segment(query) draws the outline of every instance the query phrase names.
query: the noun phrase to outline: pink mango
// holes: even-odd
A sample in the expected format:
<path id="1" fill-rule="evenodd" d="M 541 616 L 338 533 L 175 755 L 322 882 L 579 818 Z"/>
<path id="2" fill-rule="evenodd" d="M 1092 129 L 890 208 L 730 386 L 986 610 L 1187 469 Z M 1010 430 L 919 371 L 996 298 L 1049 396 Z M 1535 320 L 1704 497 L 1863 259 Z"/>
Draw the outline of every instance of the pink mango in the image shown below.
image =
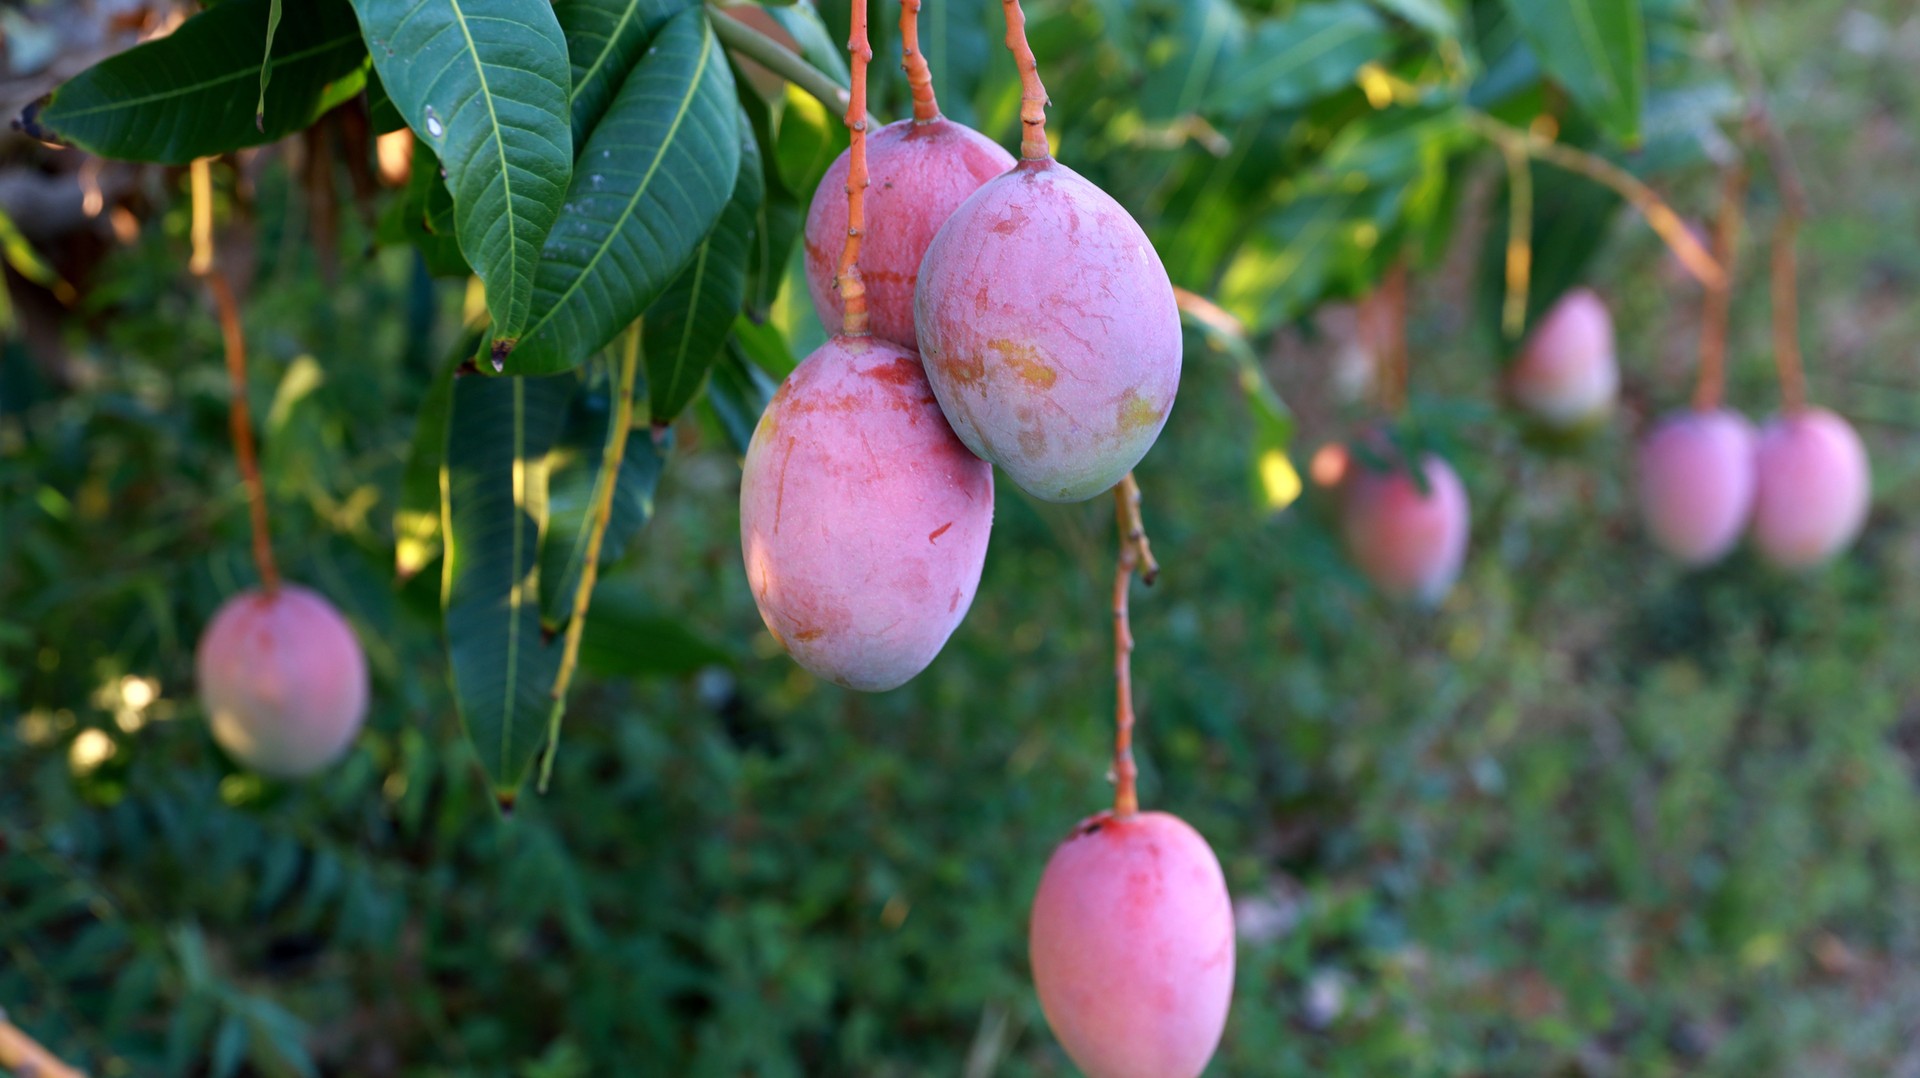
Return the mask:
<path id="1" fill-rule="evenodd" d="M 872 334 L 910 348 L 917 347 L 913 305 L 915 286 L 925 251 L 950 214 L 981 185 L 1013 167 L 1014 157 L 988 138 L 965 125 L 941 118 L 926 123 L 906 119 L 878 128 L 867 140 L 870 182 L 865 201 L 866 228 L 858 262 L 867 293 Z M 813 195 L 804 233 L 806 275 L 815 310 L 829 333 L 840 331 L 844 313 L 836 278 L 847 231 L 849 152 L 844 150 L 828 169 Z"/>
<path id="2" fill-rule="evenodd" d="M 1611 411 L 1618 395 L 1619 378 L 1612 321 L 1604 302 L 1590 289 L 1578 288 L 1566 293 L 1536 325 L 1508 374 L 1508 387 L 1514 403 L 1533 420 L 1552 431 L 1569 432 L 1595 425 Z"/>
<path id="3" fill-rule="evenodd" d="M 297 585 L 283 584 L 272 594 L 246 590 L 225 602 L 199 640 L 196 655 L 197 682 L 216 740 L 234 760 L 262 774 L 287 778 L 311 775 L 340 759 L 363 724 L 368 704 L 368 675 L 364 653 L 351 627 L 332 605 L 316 593 Z"/>
<path id="4" fill-rule="evenodd" d="M 1756 484 L 1754 429 L 1741 414 L 1722 409 L 1709 412 L 1687 410 L 1664 417 L 1646 438 L 1639 451 L 1639 499 L 1643 518 L 1654 542 L 1669 555 L 1690 566 L 1702 566 L 1719 560 L 1735 546 L 1751 515 Z"/>
<path id="5" fill-rule="evenodd" d="M 1791 570 L 1822 564 L 1853 542 L 1865 522 L 1871 499 L 1870 467 L 1865 447 L 1852 427 L 1838 415 L 1822 408 L 1809 408 L 1772 419 L 1760 433 L 1756 457 L 1757 485 L 1752 532 L 1758 551 L 1769 563 Z"/>
<path id="6" fill-rule="evenodd" d="M 1342 529 L 1349 556 L 1374 585 L 1387 597 L 1436 605 L 1450 589 L 1463 567 L 1469 534 L 1469 507 L 1466 492 L 1455 471 L 1441 458 L 1428 453 L 1421 463 L 1428 489 L 1423 494 L 1412 475 L 1402 469 L 1378 470 L 1356 455 L 1348 471 L 1342 495 Z"/>
<path id="7" fill-rule="evenodd" d="M 1166 813 L 1151 812 L 1122 817 L 1104 813 L 1082 822 L 1049 859 L 1035 897 L 1030 922 L 1030 962 L 1046 1020 L 1070 1057 L 1089 1078 L 1194 1078 L 1204 1070 L 1220 1041 L 1231 1002 L 1235 964 L 1235 931 L 1231 902 L 1218 861 L 1204 839 L 1188 824 Z"/>
<path id="8" fill-rule="evenodd" d="M 741 492 L 741 538 L 749 585 L 768 628 L 801 666 L 835 683 L 865 692 L 899 687 L 929 664 L 967 613 L 981 576 L 993 515 L 993 480 L 990 466 L 967 451 L 950 430 L 926 381 L 919 358 L 910 350 L 878 338 L 836 336 L 811 354 L 789 375 L 758 422 L 746 456 Z"/>
<path id="9" fill-rule="evenodd" d="M 915 301 L 920 347 L 935 394 L 955 431 L 971 450 L 1004 469 L 1020 487 L 1042 500 L 1064 502 L 1084 500 L 1113 487 L 1151 448 L 1168 416 L 1178 387 L 1182 350 L 1178 311 L 1166 271 L 1145 234 L 1118 202 L 1068 168 L 1051 160 L 1022 160 L 1009 172 L 987 183 L 955 210 L 926 252 Z"/>

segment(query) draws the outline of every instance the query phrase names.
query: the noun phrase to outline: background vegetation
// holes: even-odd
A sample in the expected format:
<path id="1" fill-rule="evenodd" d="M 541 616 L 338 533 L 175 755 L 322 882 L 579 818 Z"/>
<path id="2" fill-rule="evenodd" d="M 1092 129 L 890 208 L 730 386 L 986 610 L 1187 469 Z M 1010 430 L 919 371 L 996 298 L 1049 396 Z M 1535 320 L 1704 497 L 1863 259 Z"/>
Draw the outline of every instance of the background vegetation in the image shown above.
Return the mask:
<path id="1" fill-rule="evenodd" d="M 256 159 L 246 320 L 279 552 L 288 575 L 319 587 L 353 617 L 375 670 L 375 710 L 351 758 L 317 781 L 283 786 L 234 770 L 213 747 L 192 694 L 191 644 L 219 601 L 250 582 L 245 515 L 228 445 L 217 325 L 184 267 L 187 217 L 179 173 L 142 171 L 115 202 L 132 223 L 74 273 L 85 247 L 60 247 L 54 264 L 83 287 L 72 311 L 35 323 L 46 298 L 10 270 L 17 317 L 0 364 L 0 1006 L 62 1055 L 99 1073 L 1066 1075 L 1025 976 L 1025 908 L 1049 849 L 1108 795 L 1111 524 L 1106 505 L 1041 506 L 1002 484 L 994 545 L 974 611 L 933 669 L 899 692 L 866 698 L 818 683 L 785 659 L 761 628 L 737 561 L 736 458 L 724 399 L 680 423 L 649 526 L 603 583 L 552 791 L 502 819 L 457 726 L 434 571 L 394 584 L 392 526 L 421 403 L 460 332 L 461 287 L 431 280 L 409 247 L 383 246 L 350 204 L 317 226 L 309 147 Z M 1552 227 L 1579 218 L 1542 196 L 1541 291 L 1583 272 L 1614 304 L 1626 373 L 1627 413 L 1574 456 L 1530 450 L 1495 403 L 1497 278 L 1500 160 L 1449 128 L 1424 133 L 1413 151 L 1447 179 L 1412 311 L 1414 412 L 1460 464 L 1476 509 L 1468 575 L 1442 610 L 1427 616 L 1379 603 L 1347 568 L 1314 493 L 1278 516 L 1249 494 L 1251 415 L 1231 361 L 1195 339 L 1178 408 L 1140 475 L 1163 580 L 1134 601 L 1144 800 L 1193 821 L 1221 855 L 1241 920 L 1239 991 L 1216 1072 L 1231 1075 L 1920 1074 L 1920 664 L 1920 502 L 1913 347 L 1920 338 L 1920 87 L 1920 19 L 1900 0 L 1749 5 L 1751 38 L 1812 191 L 1804 310 L 1815 397 L 1859 421 L 1875 456 L 1877 509 L 1864 541 L 1829 572 L 1784 578 L 1748 558 L 1689 576 L 1656 556 L 1631 518 L 1629 460 L 1637 431 L 1687 394 L 1697 293 L 1633 218 L 1616 214 L 1581 247 Z M 1148 219 L 1179 283 L 1219 296 L 1272 338 L 1263 363 L 1299 417 L 1302 451 L 1356 418 L 1328 374 L 1345 348 L 1330 297 L 1365 290 L 1377 268 L 1362 248 L 1301 248 L 1301 183 L 1331 138 L 1275 142 L 1288 154 L 1233 170 L 1169 127 L 1186 115 L 1158 80 L 1210 38 L 1171 5 L 1030 3 L 1069 161 Z M 1758 415 L 1773 408 L 1763 289 L 1750 272 L 1737 307 L 1731 400 Z M 1374 111 L 1346 76 L 1266 120 L 1335 134 L 1360 121 L 1422 120 L 1418 104 Z M 1013 126 L 987 12 L 964 43 L 987 75 L 942 101 L 1006 142 Z M 1727 48 L 1685 3 L 1645 5 L 1684 32 L 1653 52 L 1656 96 Z M 1704 216 L 1715 185 L 1697 150 L 1637 159 L 1686 213 Z M 1413 22 L 1380 22 L 1405 76 L 1446 61 Z M 1502 24 L 1497 4 L 1475 4 L 1460 32 L 1480 59 Z M 1195 225 L 1185 169 L 1240 215 Z M 13 144 L 10 169 L 53 172 L 78 155 Z M 791 301 L 772 314 L 795 355 L 813 332 Z M 1304 251 L 1324 272 L 1308 289 L 1272 266 Z M 1696 96 L 1683 119 L 1725 115 Z"/>

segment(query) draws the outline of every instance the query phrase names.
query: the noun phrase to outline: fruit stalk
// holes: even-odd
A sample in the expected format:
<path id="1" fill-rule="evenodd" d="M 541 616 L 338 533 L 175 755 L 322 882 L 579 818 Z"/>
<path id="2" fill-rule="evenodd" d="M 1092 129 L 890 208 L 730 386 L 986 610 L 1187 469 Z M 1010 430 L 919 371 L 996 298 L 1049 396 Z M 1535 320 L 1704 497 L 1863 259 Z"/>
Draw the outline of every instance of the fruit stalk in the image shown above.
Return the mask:
<path id="1" fill-rule="evenodd" d="M 1129 606 L 1130 584 L 1137 569 L 1148 586 L 1157 579 L 1158 569 L 1141 519 L 1141 493 L 1131 471 L 1114 487 L 1119 548 L 1113 598 L 1115 644 L 1116 726 L 1113 769 L 1115 788 L 1114 816 L 1123 819 L 1138 813 L 1137 769 L 1132 750 L 1134 720 L 1130 660 L 1134 645 L 1130 629 Z"/>
<path id="2" fill-rule="evenodd" d="M 1005 43 L 1014 56 L 1021 75 L 1022 85 L 1021 119 L 1023 126 L 1021 157 L 1026 160 L 1041 161 L 1050 159 L 1051 153 L 1045 129 L 1045 110 L 1050 101 L 1037 69 L 1037 62 L 1026 35 L 1026 19 L 1019 0 L 1003 0 L 1007 29 Z"/>
<path id="3" fill-rule="evenodd" d="M 900 30 L 902 35 L 903 51 L 902 67 L 907 76 L 912 95 L 915 123 L 929 123 L 941 117 L 933 85 L 930 68 L 919 46 L 918 19 L 923 0 L 901 0 Z"/>
<path id="4" fill-rule="evenodd" d="M 550 782 L 570 681 L 577 667 L 579 652 L 592 592 L 596 583 L 600 554 L 612 515 L 612 504 L 633 422 L 633 399 L 639 363 L 641 326 L 637 321 L 625 331 L 613 416 L 595 488 L 590 528 L 581 576 L 575 592 L 561 659 L 551 694 L 548 741 L 541 762 L 538 790 L 544 796 Z"/>
<path id="5" fill-rule="evenodd" d="M 270 597 L 279 590 L 280 577 L 272 551 L 266 495 L 258 464 L 248 401 L 245 342 L 236 299 L 227 280 L 216 264 L 213 224 L 210 159 L 200 157 L 190 167 L 192 255 L 189 269 L 205 282 L 213 300 L 221 328 L 231 395 L 229 410 L 230 431 L 237 463 L 247 492 L 252 532 L 252 553 L 264 592 Z"/>
<path id="6" fill-rule="evenodd" d="M 1510 339 L 1518 338 L 1525 328 L 1532 260 L 1533 187 L 1530 161 L 1523 146 L 1513 142 L 1504 142 L 1500 145 L 1509 177 L 1509 223 L 1505 267 L 1506 290 L 1502 318 L 1502 332 Z"/>
<path id="7" fill-rule="evenodd" d="M 60 1060 L 30 1036 L 9 1021 L 4 1010 L 0 1010 L 0 1066 L 14 1073 L 35 1078 L 84 1078 L 83 1073 Z"/>
<path id="8" fill-rule="evenodd" d="M 1651 188 L 1630 173 L 1604 158 L 1507 125 L 1485 114 L 1469 109 L 1464 114 L 1471 128 L 1500 148 L 1517 147 L 1530 157 L 1586 177 L 1609 188 L 1630 203 L 1694 278 L 1709 288 L 1714 286 L 1724 278 L 1721 268 L 1687 228 L 1679 216 Z"/>
<path id="9" fill-rule="evenodd" d="M 869 318 L 865 286 L 860 274 L 858 260 L 865 223 L 865 194 L 869 179 L 866 141 L 867 68 L 873 54 L 869 40 L 867 0 L 850 0 L 850 36 L 848 44 L 851 62 L 852 87 L 844 120 L 850 132 L 849 170 L 847 188 L 849 214 L 847 234 L 842 251 L 837 280 L 843 302 L 843 335 L 867 336 Z"/>
<path id="10" fill-rule="evenodd" d="M 1700 363 L 1693 405 L 1697 411 L 1711 412 L 1720 406 L 1724 385 L 1724 369 L 1734 271 L 1747 177 L 1745 164 L 1737 161 L 1723 172 L 1721 202 L 1715 223 L 1713 256 L 1725 275 L 1719 285 L 1707 289 L 1703 307 Z"/>

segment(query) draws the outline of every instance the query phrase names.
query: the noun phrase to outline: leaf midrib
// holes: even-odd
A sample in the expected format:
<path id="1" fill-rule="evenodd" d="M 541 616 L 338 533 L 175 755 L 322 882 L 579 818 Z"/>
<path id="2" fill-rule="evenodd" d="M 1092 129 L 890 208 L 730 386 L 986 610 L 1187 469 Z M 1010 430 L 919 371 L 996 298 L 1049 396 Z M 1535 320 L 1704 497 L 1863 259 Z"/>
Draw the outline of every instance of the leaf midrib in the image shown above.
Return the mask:
<path id="1" fill-rule="evenodd" d="M 1275 68 L 1290 69 L 1302 67 L 1308 62 L 1326 55 L 1347 42 L 1359 39 L 1371 31 L 1372 27 L 1350 27 L 1338 22 L 1313 32 L 1277 54 L 1269 61 L 1256 67 L 1255 72 L 1266 72 Z M 1324 39 L 1332 38 L 1322 47 L 1318 47 Z"/>
<path id="2" fill-rule="evenodd" d="M 71 120 L 193 94 L 226 83 L 257 76 L 258 69 L 250 66 L 207 81 L 135 98 L 118 98 L 106 104 L 89 108 L 67 111 L 62 119 Z M 274 69 L 335 49 L 348 42 L 360 40 L 357 31 L 272 61 Z"/>
<path id="3" fill-rule="evenodd" d="M 630 0 L 612 31 L 605 39 L 605 45 L 570 93 L 570 106 L 580 88 L 589 84 L 611 54 L 622 30 L 631 22 L 641 0 Z"/>
<path id="4" fill-rule="evenodd" d="M 509 261 L 509 280 L 518 278 L 520 262 L 517 219 L 514 209 L 515 202 L 512 194 L 511 173 L 505 151 L 505 143 L 490 84 L 476 44 L 468 26 L 466 14 L 459 0 L 447 0 L 466 41 L 468 54 L 472 58 L 475 70 L 480 83 L 481 95 L 488 107 L 492 141 L 500 164 L 500 180 L 507 209 L 504 215 L 507 231 L 507 246 Z M 520 406 L 520 389 L 516 386 L 516 417 Z M 508 326 L 501 328 L 510 332 L 513 327 Z"/>
<path id="5" fill-rule="evenodd" d="M 711 58 L 711 27 L 703 20 L 701 24 L 699 59 L 687 89 L 668 129 L 647 169 L 618 218 L 607 231 L 606 237 L 564 290 L 550 303 L 541 318 L 526 329 L 521 339 L 530 340 L 560 311 L 587 279 L 631 219 L 669 150 L 674 146 L 678 130 L 699 93 Z"/>

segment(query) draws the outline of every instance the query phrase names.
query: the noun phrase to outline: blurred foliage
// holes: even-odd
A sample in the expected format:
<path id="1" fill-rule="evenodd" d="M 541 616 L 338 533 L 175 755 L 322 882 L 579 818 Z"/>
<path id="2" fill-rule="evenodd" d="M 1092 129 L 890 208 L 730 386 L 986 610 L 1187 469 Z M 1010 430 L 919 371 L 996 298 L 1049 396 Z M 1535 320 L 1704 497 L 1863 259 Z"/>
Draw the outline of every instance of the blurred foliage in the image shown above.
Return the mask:
<path id="1" fill-rule="evenodd" d="M 401 246 L 371 254 L 372 224 L 345 212 L 329 245 L 311 242 L 311 195 L 293 168 L 269 159 L 259 171 L 246 321 L 279 554 L 288 575 L 324 590 L 359 628 L 376 681 L 370 727 L 346 762 L 315 782 L 280 785 L 234 769 L 211 743 L 191 690 L 192 642 L 220 600 L 250 581 L 245 514 L 227 442 L 218 328 L 184 265 L 185 204 L 168 193 L 136 237 L 80 279 L 60 358 L 16 335 L 0 351 L 0 1007 L 64 1056 L 100 1075 L 1067 1075 L 1025 976 L 1025 907 L 1050 847 L 1108 795 L 1111 522 L 1106 505 L 1044 506 L 1002 489 L 993 550 L 974 610 L 934 668 L 901 691 L 871 698 L 826 687 L 789 663 L 761 628 L 737 561 L 736 451 L 754 413 L 818 326 L 772 266 L 757 266 L 745 300 L 779 332 L 743 321 L 669 450 L 649 524 L 602 582 L 552 791 L 502 820 L 452 710 L 436 571 L 394 580 L 395 517 L 407 502 L 415 428 L 460 337 L 463 296 Z M 1575 456 L 1537 459 L 1487 406 L 1496 342 L 1462 187 L 1500 171 L 1430 102 L 1376 110 L 1353 81 L 1244 123 L 1274 129 L 1281 154 L 1237 162 L 1154 142 L 1197 100 L 1322 5 L 1387 31 L 1396 77 L 1446 76 L 1451 34 L 1479 41 L 1473 104 L 1512 119 L 1552 96 L 1497 3 L 1185 5 L 1104 0 L 1030 6 L 1070 160 L 1142 213 L 1180 283 L 1209 290 L 1282 339 L 1263 367 L 1284 388 L 1300 362 L 1298 316 L 1373 279 L 1354 215 L 1391 212 L 1431 259 L 1415 277 L 1415 412 L 1458 462 L 1475 502 L 1473 561 L 1456 595 L 1432 616 L 1379 603 L 1344 563 L 1318 491 L 1275 518 L 1247 491 L 1274 405 L 1243 392 L 1244 358 L 1195 337 L 1180 404 L 1140 475 L 1163 579 L 1134 602 L 1144 799 L 1193 821 L 1221 855 L 1242 923 L 1238 994 L 1216 1073 L 1238 1075 L 1893 1074 L 1914 1066 L 1912 1016 L 1920 1002 L 1920 674 L 1906 644 L 1920 632 L 1920 464 L 1910 359 L 1920 335 L 1920 196 L 1884 179 L 1920 168 L 1919 24 L 1901 3 L 1769 6 L 1752 26 L 1823 211 L 1805 238 L 1815 395 L 1869 424 L 1880 509 L 1862 545 L 1827 574 L 1787 579 L 1743 557 L 1704 575 L 1680 574 L 1638 538 L 1625 475 L 1637 420 L 1683 397 L 1694 332 L 1686 285 L 1637 225 L 1595 207 L 1542 246 L 1540 274 L 1599 281 L 1620 323 L 1630 414 Z M 1666 29 L 1692 18 L 1690 4 L 1650 3 L 1643 155 L 1662 147 L 1662 96 L 1695 57 Z M 1004 138 L 1014 121 L 996 39 L 983 24 L 950 40 L 997 73 L 944 99 Z M 1737 307 L 1733 400 L 1756 411 L 1771 400 L 1758 281 Z M 815 148 L 781 140 L 762 216 L 790 213 L 839 136 L 823 116 Z M 1711 180 L 1693 168 L 1673 182 L 1682 207 L 1710 206 Z M 1416 163 L 1404 185 L 1341 187 L 1394 162 Z M 1324 431 L 1338 406 L 1302 394 L 1294 410 Z M 1593 189 L 1541 171 L 1541 193 Z"/>

